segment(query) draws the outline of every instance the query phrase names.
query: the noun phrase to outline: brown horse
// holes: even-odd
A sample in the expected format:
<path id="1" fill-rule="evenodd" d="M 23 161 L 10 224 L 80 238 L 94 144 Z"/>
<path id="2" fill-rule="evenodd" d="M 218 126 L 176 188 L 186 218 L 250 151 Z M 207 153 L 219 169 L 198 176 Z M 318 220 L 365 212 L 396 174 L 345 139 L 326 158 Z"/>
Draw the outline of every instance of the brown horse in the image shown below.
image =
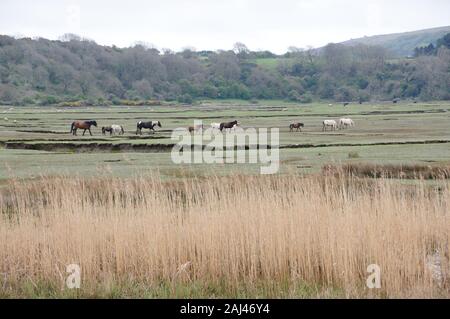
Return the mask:
<path id="1" fill-rule="evenodd" d="M 204 127 L 202 124 L 200 125 L 189 126 L 188 129 L 189 133 L 200 131 L 204 129 Z"/>
<path id="2" fill-rule="evenodd" d="M 73 135 L 77 135 L 77 129 L 84 129 L 83 133 L 82 135 L 84 136 L 87 129 L 92 137 L 91 129 L 90 131 L 91 126 L 93 126 L 97 127 L 97 122 L 95 121 L 76 121 L 72 123 L 70 133 L 73 133 Z"/>

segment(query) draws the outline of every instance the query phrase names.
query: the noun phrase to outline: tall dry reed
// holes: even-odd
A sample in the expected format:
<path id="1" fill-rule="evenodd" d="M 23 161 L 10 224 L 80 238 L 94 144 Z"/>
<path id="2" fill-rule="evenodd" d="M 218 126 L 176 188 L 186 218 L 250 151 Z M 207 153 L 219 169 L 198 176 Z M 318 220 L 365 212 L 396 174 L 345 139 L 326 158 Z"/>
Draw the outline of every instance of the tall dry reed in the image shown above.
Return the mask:
<path id="1" fill-rule="evenodd" d="M 236 176 L 229 177 L 193 178 L 170 182 L 162 181 L 157 175 L 126 179 L 103 177 L 94 179 L 63 177 L 46 178 L 25 182 L 13 180 L 0 191 L 0 274 L 0 292 L 5 296 L 21 296 L 26 285 L 39 289 L 43 283 L 57 296 L 60 289 L 64 290 L 65 268 L 67 264 L 78 263 L 82 269 L 81 286 L 84 296 L 94 296 L 108 285 L 132 283 L 150 287 L 163 283 L 191 285 L 201 283 L 209 287 L 221 286 L 225 296 L 238 296 L 243 283 L 249 297 L 297 297 L 295 290 L 289 290 L 300 282 L 320 288 L 311 297 L 328 296 L 323 291 L 329 287 L 337 290 L 339 297 L 448 297 L 448 245 L 450 237 L 450 186 L 443 181 L 438 188 L 420 183 L 402 187 L 397 181 L 386 179 L 374 180 L 331 176 L 271 176 Z M 372 263 L 381 267 L 381 289 L 366 288 L 367 268 Z M 427 260 L 432 257 L 438 258 L 441 277 L 436 279 Z M 262 285 L 276 287 L 258 294 L 250 288 Z"/>

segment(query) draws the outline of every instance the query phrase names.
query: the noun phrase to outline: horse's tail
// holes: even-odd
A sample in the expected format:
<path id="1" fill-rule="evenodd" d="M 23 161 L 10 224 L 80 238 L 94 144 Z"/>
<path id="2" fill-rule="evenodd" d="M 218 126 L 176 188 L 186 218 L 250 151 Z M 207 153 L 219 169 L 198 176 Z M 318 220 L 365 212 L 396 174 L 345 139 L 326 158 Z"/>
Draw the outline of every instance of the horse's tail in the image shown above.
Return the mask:
<path id="1" fill-rule="evenodd" d="M 71 125 L 71 128 L 70 133 L 72 133 L 74 131 L 75 123 L 74 121 Z"/>

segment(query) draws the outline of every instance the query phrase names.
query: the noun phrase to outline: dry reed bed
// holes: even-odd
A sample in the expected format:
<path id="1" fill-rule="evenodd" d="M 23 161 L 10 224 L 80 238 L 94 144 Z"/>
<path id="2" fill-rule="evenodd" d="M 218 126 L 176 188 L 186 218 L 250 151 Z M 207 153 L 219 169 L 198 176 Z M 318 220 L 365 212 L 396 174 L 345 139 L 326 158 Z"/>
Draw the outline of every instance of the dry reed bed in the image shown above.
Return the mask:
<path id="1" fill-rule="evenodd" d="M 341 165 L 325 165 L 322 170 L 328 173 L 333 172 L 338 176 L 342 174 L 360 177 L 381 178 L 421 179 L 430 180 L 450 179 L 450 165 L 446 164 L 423 165 L 419 164 L 384 164 L 362 163 L 348 163 Z"/>
<path id="2" fill-rule="evenodd" d="M 225 295 L 232 296 L 243 282 L 247 288 L 262 283 L 275 288 L 265 292 L 269 297 L 285 296 L 296 297 L 295 292 L 281 294 L 281 287 L 290 287 L 302 282 L 324 287 L 337 287 L 345 297 L 448 297 L 448 245 L 450 237 L 450 185 L 444 181 L 438 191 L 420 182 L 413 186 L 401 186 L 389 179 L 372 180 L 331 176 L 291 176 L 264 177 L 254 176 L 213 177 L 206 179 L 189 178 L 175 182 L 163 182 L 157 175 L 125 179 L 104 177 L 95 179 L 60 177 L 23 182 L 14 179 L 0 194 L 0 272 L 6 276 L 0 290 L 5 295 L 20 294 L 20 287 L 31 282 L 37 289 L 41 283 L 48 283 L 52 289 L 61 290 L 66 264 L 77 263 L 82 267 L 82 291 L 93 294 L 109 282 L 136 282 L 151 286 L 163 282 L 196 282 L 225 285 Z M 376 263 L 381 267 L 382 289 L 370 290 L 365 287 L 367 265 Z M 443 277 L 438 283 L 433 279 L 426 262 L 427 258 L 438 251 Z M 326 295 L 318 290 L 313 297 Z M 184 270 L 179 268 L 188 262 Z"/>

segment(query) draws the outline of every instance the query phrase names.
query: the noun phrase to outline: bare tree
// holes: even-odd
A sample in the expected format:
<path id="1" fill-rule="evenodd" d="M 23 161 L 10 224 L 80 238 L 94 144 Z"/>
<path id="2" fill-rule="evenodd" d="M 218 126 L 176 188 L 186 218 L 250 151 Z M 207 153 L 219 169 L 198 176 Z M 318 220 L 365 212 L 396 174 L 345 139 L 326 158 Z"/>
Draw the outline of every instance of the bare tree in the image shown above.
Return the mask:
<path id="1" fill-rule="evenodd" d="M 250 51 L 246 45 L 240 42 L 236 42 L 233 47 L 233 51 L 236 52 L 234 53 L 240 57 L 245 57 Z"/>

